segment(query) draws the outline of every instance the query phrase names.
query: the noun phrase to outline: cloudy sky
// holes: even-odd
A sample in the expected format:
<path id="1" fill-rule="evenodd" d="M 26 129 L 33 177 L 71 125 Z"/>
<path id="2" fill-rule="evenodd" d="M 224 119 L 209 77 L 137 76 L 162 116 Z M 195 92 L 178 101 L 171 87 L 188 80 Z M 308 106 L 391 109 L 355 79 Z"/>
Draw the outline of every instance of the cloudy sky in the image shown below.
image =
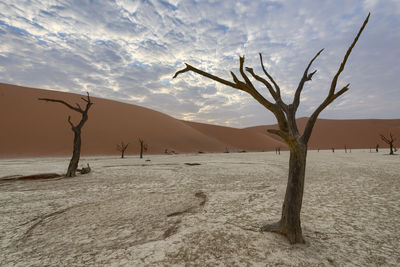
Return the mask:
<path id="1" fill-rule="evenodd" d="M 172 80 L 173 73 L 184 67 L 184 62 L 230 80 L 230 69 L 238 73 L 239 55 L 246 55 L 245 65 L 253 68 L 261 75 L 258 53 L 263 53 L 265 66 L 283 90 L 285 100 L 289 101 L 308 62 L 320 48 L 326 48 L 313 66 L 318 72 L 305 87 L 297 117 L 308 116 L 325 97 L 331 80 L 349 46 L 367 14 L 371 11 L 371 18 L 352 54 L 340 79 L 338 88 L 350 82 L 350 90 L 320 115 L 324 118 L 400 118 L 400 0 L 331 0 L 312 1 L 284 0 L 251 0 L 247 1 L 213 0 L 109 0 L 76 1 L 40 0 L 0 1 L 0 82 L 40 88 L 79 93 L 89 91 L 91 95 L 136 104 L 160 111 L 181 119 L 238 127 L 275 123 L 274 116 L 249 96 L 243 93 L 187 72 Z M 265 88 L 259 84 L 259 91 L 267 96 Z"/>

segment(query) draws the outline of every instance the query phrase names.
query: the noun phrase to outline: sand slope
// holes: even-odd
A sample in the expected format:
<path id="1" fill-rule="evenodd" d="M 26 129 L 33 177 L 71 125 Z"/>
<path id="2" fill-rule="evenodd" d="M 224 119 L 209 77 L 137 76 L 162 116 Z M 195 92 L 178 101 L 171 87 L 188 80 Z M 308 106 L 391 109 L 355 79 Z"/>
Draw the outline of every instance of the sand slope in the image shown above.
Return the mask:
<path id="1" fill-rule="evenodd" d="M 331 149 L 332 147 L 336 149 L 344 149 L 345 145 L 349 148 L 375 148 L 376 144 L 379 144 L 383 149 L 389 146 L 380 139 L 379 134 L 383 134 L 388 137 L 390 132 L 397 138 L 396 147 L 400 146 L 400 119 L 376 119 L 354 120 L 340 120 L 318 119 L 315 125 L 309 144 L 309 149 Z M 266 132 L 269 128 L 277 129 L 277 125 L 270 125 L 268 126 L 259 126 L 247 128 L 246 129 L 261 133 Z M 299 118 L 298 121 L 299 130 L 303 132 L 308 119 L 309 118 Z M 269 135 L 273 138 L 280 138 L 273 135 Z"/>
<path id="2" fill-rule="evenodd" d="M 281 142 L 264 135 L 250 131 L 210 125 L 202 125 L 202 127 L 192 127 L 197 124 L 188 123 L 171 117 L 159 112 L 138 106 L 92 97 L 94 104 L 89 112 L 89 118 L 82 131 L 83 144 L 82 155 L 107 155 L 120 153 L 115 149 L 117 143 L 122 141 L 131 143 L 127 151 L 127 155 L 138 153 L 139 147 L 138 138 L 144 139 L 149 145 L 149 153 L 164 153 L 165 149 L 173 150 L 179 153 L 204 151 L 202 152 L 223 152 L 227 147 L 231 150 L 253 150 L 260 151 L 270 149 L 276 146 L 280 146 Z M 67 155 L 71 153 L 73 136 L 67 119 L 70 114 L 75 122 L 79 121 L 79 114 L 69 109 L 62 104 L 38 101 L 39 97 L 62 99 L 72 104 L 82 102 L 80 95 L 4 84 L 0 84 L 0 105 L 1 113 L 0 124 L 3 129 L 0 134 L 0 157 L 38 156 Z M 244 141 L 257 135 L 257 143 Z"/>
<path id="3" fill-rule="evenodd" d="M 116 144 L 122 141 L 131 143 L 126 154 L 137 154 L 139 149 L 138 138 L 143 138 L 149 145 L 149 153 L 155 154 L 164 153 L 165 149 L 172 150 L 179 153 L 198 152 L 223 152 L 227 150 L 232 152 L 241 150 L 252 151 L 266 151 L 285 146 L 279 138 L 266 133 L 266 128 L 273 128 L 277 126 L 262 126 L 240 129 L 178 120 L 162 113 L 139 106 L 92 97 L 94 104 L 89 113 L 89 119 L 83 129 L 83 140 L 82 155 L 117 155 Z M 67 120 L 69 114 L 76 123 L 80 115 L 61 104 L 38 101 L 39 97 L 62 99 L 72 104 L 82 102 L 80 95 L 56 91 L 37 89 L 5 84 L 0 84 L 0 157 L 62 156 L 71 154 L 73 135 Z M 352 121 L 318 120 L 311 141 L 310 148 L 342 148 L 346 145 L 353 148 L 367 148 L 378 143 L 383 146 L 383 142 L 379 140 L 378 133 L 387 133 L 391 131 L 396 136 L 400 136 L 400 120 L 358 120 Z M 300 119 L 300 125 L 304 125 L 304 119 Z"/>

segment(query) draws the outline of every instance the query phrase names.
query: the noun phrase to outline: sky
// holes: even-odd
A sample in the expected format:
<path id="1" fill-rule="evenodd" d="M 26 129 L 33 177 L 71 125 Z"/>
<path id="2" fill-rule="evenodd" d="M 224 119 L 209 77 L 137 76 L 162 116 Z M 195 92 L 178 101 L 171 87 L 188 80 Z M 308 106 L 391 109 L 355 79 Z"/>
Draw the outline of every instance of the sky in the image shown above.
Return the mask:
<path id="1" fill-rule="evenodd" d="M 400 96 L 400 0 L 323 0 L 319 1 L 287 0 L 252 0 L 248 1 L 214 0 L 112 0 L 71 1 L 26 0 L 0 1 L 0 82 L 32 87 L 84 94 L 88 92 L 93 96 L 116 100 L 150 108 L 181 119 L 241 128 L 275 123 L 274 116 L 249 95 L 193 73 L 185 73 L 172 80 L 173 73 L 185 67 L 186 63 L 231 81 L 230 70 L 238 74 L 239 56 L 245 55 L 245 66 L 252 67 L 257 74 L 262 75 L 258 53 L 262 53 L 265 67 L 281 88 L 284 101 L 291 103 L 295 89 L 309 61 L 322 48 L 326 48 L 310 70 L 318 70 L 312 81 L 307 82 L 303 92 L 297 117 L 309 116 L 327 95 L 331 80 L 335 74 L 345 53 L 369 12 L 371 17 L 367 26 L 352 53 L 338 83 L 338 90 L 350 82 L 350 90 L 334 102 L 320 114 L 320 118 L 343 119 L 384 118 L 400 118 L 399 104 Z M 272 100 L 264 86 L 255 81 L 256 88 L 268 99 Z"/>

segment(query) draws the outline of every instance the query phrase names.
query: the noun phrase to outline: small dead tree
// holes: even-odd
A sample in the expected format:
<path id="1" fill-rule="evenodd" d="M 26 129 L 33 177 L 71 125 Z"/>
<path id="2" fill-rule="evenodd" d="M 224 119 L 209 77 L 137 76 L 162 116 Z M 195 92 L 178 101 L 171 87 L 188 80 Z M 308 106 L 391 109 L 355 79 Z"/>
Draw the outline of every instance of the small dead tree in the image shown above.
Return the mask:
<path id="1" fill-rule="evenodd" d="M 76 106 L 71 105 L 66 102 L 62 100 L 46 98 L 39 98 L 39 100 L 50 102 L 60 103 L 77 112 L 81 114 L 81 119 L 78 124 L 74 125 L 71 120 L 71 116 L 68 116 L 68 121 L 71 126 L 72 130 L 74 133 L 73 154 L 66 174 L 67 177 L 72 177 L 76 176 L 76 172 L 77 170 L 80 157 L 81 147 L 81 130 L 85 123 L 88 119 L 88 112 L 93 103 L 90 98 L 89 93 L 87 93 L 87 98 L 80 98 L 87 103 L 85 108 L 81 108 L 80 104 L 76 103 Z"/>
<path id="2" fill-rule="evenodd" d="M 392 135 L 392 133 L 390 133 L 389 136 L 389 138 L 387 138 L 382 134 L 380 134 L 381 139 L 386 143 L 389 145 L 390 149 L 390 155 L 393 155 L 394 154 L 393 149 L 393 144 L 396 139 Z"/>
<path id="3" fill-rule="evenodd" d="M 345 147 L 345 153 L 347 153 L 347 146 L 345 145 L 344 149 Z"/>
<path id="4" fill-rule="evenodd" d="M 300 213 L 302 204 L 304 184 L 307 150 L 307 145 L 317 118 L 322 111 L 330 104 L 349 89 L 349 83 L 337 92 L 337 82 L 339 77 L 343 70 L 349 56 L 367 23 L 370 15 L 368 15 L 358 33 L 348 49 L 340 66 L 331 83 L 328 95 L 307 121 L 303 134 L 300 134 L 296 121 L 296 112 L 300 103 L 300 97 L 305 83 L 311 80 L 316 71 L 309 73 L 309 69 L 314 61 L 321 53 L 323 49 L 318 52 L 311 60 L 305 70 L 296 89 L 293 102 L 289 104 L 284 103 L 281 96 L 281 89 L 272 77 L 267 71 L 264 66 L 261 53 L 260 58 L 261 67 L 267 78 L 264 78 L 256 74 L 252 68 L 245 67 L 245 70 L 256 80 L 264 85 L 267 89 L 275 102 L 272 102 L 260 94 L 244 70 L 244 56 L 239 56 L 239 70 L 243 79 L 242 81 L 231 71 L 232 81 L 227 80 L 201 70 L 185 63 L 186 67 L 176 72 L 173 78 L 186 72 L 193 72 L 210 79 L 233 88 L 243 91 L 249 94 L 262 105 L 274 114 L 278 123 L 279 129 L 270 129 L 268 131 L 281 137 L 288 146 L 290 151 L 289 168 L 288 181 L 280 219 L 277 223 L 264 225 L 261 229 L 263 231 L 270 231 L 279 233 L 287 237 L 290 243 L 304 243 L 301 226 Z"/>
<path id="5" fill-rule="evenodd" d="M 379 144 L 377 144 L 375 150 L 376 148 L 376 152 L 379 152 Z"/>
<path id="6" fill-rule="evenodd" d="M 127 148 L 129 144 L 130 143 L 125 144 L 122 140 L 121 143 L 116 145 L 117 150 L 120 152 L 121 152 L 121 158 L 124 158 L 124 155 Z"/>
<path id="7" fill-rule="evenodd" d="M 140 158 L 143 158 L 143 153 L 147 151 L 148 149 L 148 144 L 144 143 L 144 140 L 143 140 L 139 138 L 140 148 Z"/>

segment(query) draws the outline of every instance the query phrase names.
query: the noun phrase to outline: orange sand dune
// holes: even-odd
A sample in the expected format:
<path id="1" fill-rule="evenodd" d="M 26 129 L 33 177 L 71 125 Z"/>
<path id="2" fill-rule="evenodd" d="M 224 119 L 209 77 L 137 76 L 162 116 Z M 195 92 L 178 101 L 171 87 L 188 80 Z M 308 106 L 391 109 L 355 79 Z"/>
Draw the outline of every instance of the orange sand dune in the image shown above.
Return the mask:
<path id="1" fill-rule="evenodd" d="M 278 138 L 266 133 L 266 128 L 273 128 L 277 126 L 260 126 L 241 129 L 191 122 L 181 121 L 159 112 L 139 106 L 93 97 L 94 104 L 89 112 L 89 119 L 85 125 L 82 134 L 83 140 L 82 155 L 119 155 L 115 145 L 122 141 L 131 143 L 126 154 L 137 154 L 139 149 L 138 137 L 144 139 L 149 146 L 149 154 L 164 153 L 165 149 L 172 150 L 178 153 L 185 153 L 202 151 L 209 152 L 240 151 L 262 151 L 273 150 L 277 147 L 286 147 Z M 37 89 L 5 84 L 0 84 L 0 157 L 67 156 L 71 154 L 73 135 L 67 120 L 69 114 L 74 122 L 78 121 L 80 115 L 61 104 L 39 101 L 39 97 L 62 99 L 72 104 L 82 102 L 80 95 L 56 91 Z M 400 120 L 318 120 L 313 135 L 310 141 L 310 148 L 341 148 L 345 145 L 352 148 L 368 148 L 378 143 L 384 147 L 384 143 L 379 140 L 378 133 L 387 133 L 391 131 L 395 136 L 400 137 Z M 305 119 L 299 119 L 300 125 L 304 124 Z"/>
<path id="2" fill-rule="evenodd" d="M 261 134 L 248 131 L 248 137 L 245 130 L 209 125 L 204 125 L 200 127 L 193 127 L 195 124 L 182 121 L 153 110 L 134 105 L 92 97 L 94 104 L 89 112 L 89 119 L 83 128 L 82 133 L 82 155 L 103 155 L 120 154 L 116 149 L 116 144 L 122 141 L 130 143 L 126 154 L 137 154 L 139 150 L 138 138 L 144 139 L 149 146 L 149 153 L 164 153 L 165 149 L 172 150 L 178 153 L 197 152 L 223 152 L 227 149 L 232 150 L 260 151 L 273 148 L 281 143 Z M 77 122 L 79 118 L 79 114 L 58 103 L 39 101 L 39 97 L 62 99 L 72 104 L 83 102 L 80 95 L 55 91 L 29 88 L 5 84 L 0 84 L 0 108 L 1 112 L 0 123 L 1 127 L 0 136 L 0 157 L 62 156 L 71 154 L 73 134 L 67 121 L 68 115 L 72 115 L 72 121 Z M 256 135 L 260 141 L 259 145 L 253 141 L 245 143 Z M 214 130 L 224 128 L 224 131 Z"/>
<path id="3" fill-rule="evenodd" d="M 352 120 L 342 120 L 318 119 L 313 130 L 313 132 L 308 145 L 309 149 L 329 149 L 333 148 L 338 149 L 344 149 L 344 147 L 356 149 L 363 148 L 374 148 L 378 143 L 380 147 L 387 147 L 389 146 L 380 139 L 379 134 L 382 134 L 388 137 L 390 132 L 397 139 L 394 143 L 396 147 L 400 147 L 400 119 L 374 119 Z M 277 125 L 272 125 L 268 126 L 259 126 L 247 128 L 245 129 L 261 133 L 265 133 L 268 129 L 272 128 L 277 129 Z M 300 118 L 297 120 L 300 132 L 303 132 L 308 118 Z M 271 137 L 279 139 L 280 138 L 271 134 Z"/>
<path id="4" fill-rule="evenodd" d="M 225 143 L 227 151 L 238 151 L 237 148 L 240 150 L 253 151 L 268 151 L 275 150 L 275 148 L 279 147 L 283 148 L 287 147 L 281 140 L 272 138 L 264 132 L 251 131 L 247 129 L 239 129 L 228 127 L 207 124 L 194 122 L 185 122 L 186 124 L 208 136 L 212 137 Z"/>

